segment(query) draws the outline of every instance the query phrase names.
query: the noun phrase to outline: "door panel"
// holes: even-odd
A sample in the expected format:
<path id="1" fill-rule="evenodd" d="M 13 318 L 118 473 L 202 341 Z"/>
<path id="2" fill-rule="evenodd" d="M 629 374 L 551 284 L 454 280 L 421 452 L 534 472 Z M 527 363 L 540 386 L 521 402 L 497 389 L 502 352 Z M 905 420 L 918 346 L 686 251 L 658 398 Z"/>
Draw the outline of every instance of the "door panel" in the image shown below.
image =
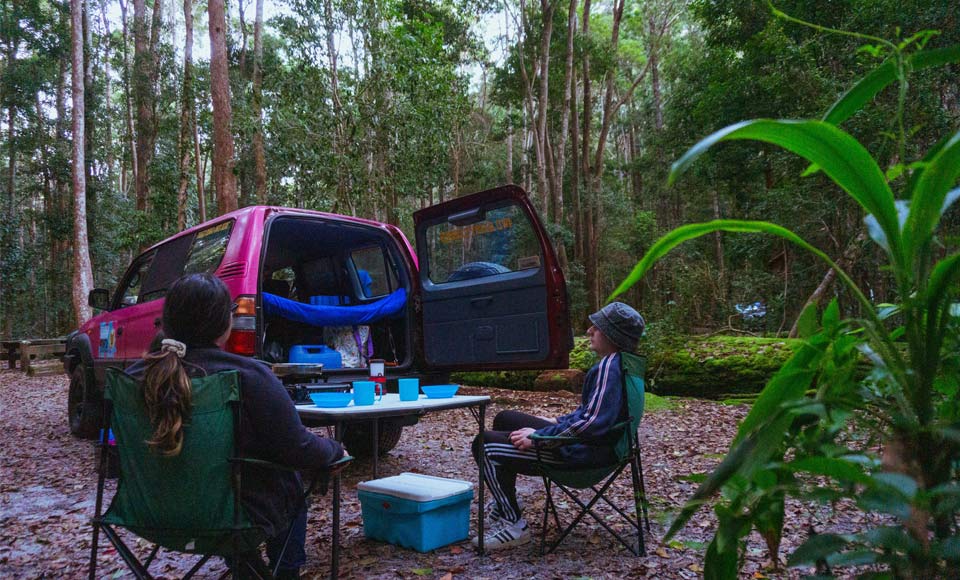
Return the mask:
<path id="1" fill-rule="evenodd" d="M 422 355 L 428 370 L 566 368 L 570 344 L 570 327 L 565 285 L 551 245 L 523 190 L 513 185 L 460 198 L 417 212 L 414 216 L 420 265 L 418 292 Z"/>

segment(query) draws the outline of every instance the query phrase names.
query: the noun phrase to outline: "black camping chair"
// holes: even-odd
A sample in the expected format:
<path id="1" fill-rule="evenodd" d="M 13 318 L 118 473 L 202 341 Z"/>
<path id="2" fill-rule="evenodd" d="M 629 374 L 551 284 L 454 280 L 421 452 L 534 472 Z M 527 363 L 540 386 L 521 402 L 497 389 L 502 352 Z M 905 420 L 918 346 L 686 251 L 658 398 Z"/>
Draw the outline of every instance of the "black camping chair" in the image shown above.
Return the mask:
<path id="1" fill-rule="evenodd" d="M 644 524 L 649 532 L 649 521 L 639 442 L 637 432 L 644 408 L 644 388 L 645 358 L 622 351 L 621 358 L 623 384 L 629 409 L 629 418 L 615 425 L 602 441 L 580 437 L 531 435 L 537 452 L 537 468 L 543 478 L 546 493 L 541 540 L 541 554 L 552 552 L 588 514 L 634 554 L 640 557 L 646 553 L 643 531 Z M 620 434 L 615 446 L 616 462 L 607 465 L 584 467 L 572 467 L 547 463 L 541 460 L 541 448 L 577 444 L 609 444 L 611 436 Z M 604 494 L 629 465 L 631 471 L 634 502 L 634 515 L 630 514 L 616 505 Z M 636 546 L 619 533 L 593 509 L 601 499 L 626 521 L 637 534 Z M 560 489 L 580 507 L 571 523 L 564 527 L 561 523 L 552 494 L 552 487 Z M 550 514 L 560 535 L 546 550 Z M 594 495 L 585 503 L 574 489 L 591 490 Z"/>
<path id="2" fill-rule="evenodd" d="M 272 578 L 276 570 L 268 570 L 259 556 L 259 547 L 266 539 L 263 529 L 252 524 L 240 502 L 242 481 L 241 471 L 244 464 L 290 471 L 287 467 L 265 461 L 243 457 L 238 448 L 240 388 L 237 371 L 224 372 L 191 380 L 192 404 L 190 423 L 185 427 L 183 448 L 176 457 L 164 457 L 149 448 L 146 442 L 154 431 L 147 415 L 140 386 L 133 378 L 114 368 L 107 372 L 105 397 L 104 430 L 112 429 L 116 439 L 120 465 L 117 490 L 106 512 L 101 515 L 105 481 L 111 459 L 106 445 L 101 448 L 89 572 L 90 580 L 96 577 L 98 541 L 101 530 L 138 579 L 152 579 L 148 569 L 160 549 L 202 555 L 185 577 L 190 579 L 213 555 L 228 558 L 234 579 L 242 573 L 255 578 Z M 326 493 L 330 477 L 339 477 L 339 472 L 353 457 L 345 457 L 317 472 L 302 501 L 308 503 L 311 492 Z M 142 563 L 117 533 L 120 526 L 155 545 Z M 334 498 L 334 519 L 339 520 L 339 502 Z M 284 551 L 291 536 L 292 524 L 285 537 Z"/>

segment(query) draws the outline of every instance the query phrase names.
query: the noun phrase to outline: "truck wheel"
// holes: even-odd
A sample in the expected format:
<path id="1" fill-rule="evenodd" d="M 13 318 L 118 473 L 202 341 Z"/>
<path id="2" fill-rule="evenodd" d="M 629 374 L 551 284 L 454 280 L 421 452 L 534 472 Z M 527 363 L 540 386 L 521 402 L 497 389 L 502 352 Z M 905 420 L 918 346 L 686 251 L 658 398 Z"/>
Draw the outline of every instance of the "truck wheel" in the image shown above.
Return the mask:
<path id="1" fill-rule="evenodd" d="M 81 363 L 75 366 L 72 372 L 68 400 L 68 416 L 70 431 L 76 437 L 88 439 L 94 439 L 98 436 L 101 425 L 102 415 L 102 403 L 99 397 L 94 396 L 89 374 L 85 365 Z"/>
<path id="2" fill-rule="evenodd" d="M 351 455 L 357 457 L 369 457 L 373 454 L 371 427 L 370 423 L 358 423 L 345 426 L 343 434 L 343 444 Z M 378 433 L 379 437 L 378 455 L 384 456 L 398 444 L 404 426 L 401 422 L 392 420 L 380 420 Z"/>

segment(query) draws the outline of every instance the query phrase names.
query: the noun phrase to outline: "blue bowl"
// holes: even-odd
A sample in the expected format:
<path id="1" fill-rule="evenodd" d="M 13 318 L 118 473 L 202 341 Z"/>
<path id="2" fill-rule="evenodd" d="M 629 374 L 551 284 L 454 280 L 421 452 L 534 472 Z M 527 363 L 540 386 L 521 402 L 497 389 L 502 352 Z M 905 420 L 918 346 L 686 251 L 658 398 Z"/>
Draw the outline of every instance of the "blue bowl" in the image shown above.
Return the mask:
<path id="1" fill-rule="evenodd" d="M 459 388 L 459 385 L 453 384 L 444 385 L 421 386 L 421 391 L 429 398 L 449 398 L 454 396 Z"/>
<path id="2" fill-rule="evenodd" d="M 318 407 L 347 407 L 353 399 L 353 393 L 335 392 L 321 392 L 319 393 L 310 393 L 309 395 L 314 404 Z"/>

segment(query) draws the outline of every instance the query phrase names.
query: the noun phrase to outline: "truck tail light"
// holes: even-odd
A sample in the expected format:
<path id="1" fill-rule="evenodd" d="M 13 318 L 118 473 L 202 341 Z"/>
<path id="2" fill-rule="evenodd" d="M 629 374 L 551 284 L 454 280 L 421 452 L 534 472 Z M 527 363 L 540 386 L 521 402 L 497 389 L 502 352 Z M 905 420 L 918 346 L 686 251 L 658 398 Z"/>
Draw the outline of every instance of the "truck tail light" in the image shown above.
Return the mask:
<path id="1" fill-rule="evenodd" d="M 236 308 L 233 315 L 233 327 L 225 345 L 225 351 L 241 355 L 252 356 L 256 351 L 256 321 L 255 298 L 251 296 L 239 296 L 236 301 Z"/>

